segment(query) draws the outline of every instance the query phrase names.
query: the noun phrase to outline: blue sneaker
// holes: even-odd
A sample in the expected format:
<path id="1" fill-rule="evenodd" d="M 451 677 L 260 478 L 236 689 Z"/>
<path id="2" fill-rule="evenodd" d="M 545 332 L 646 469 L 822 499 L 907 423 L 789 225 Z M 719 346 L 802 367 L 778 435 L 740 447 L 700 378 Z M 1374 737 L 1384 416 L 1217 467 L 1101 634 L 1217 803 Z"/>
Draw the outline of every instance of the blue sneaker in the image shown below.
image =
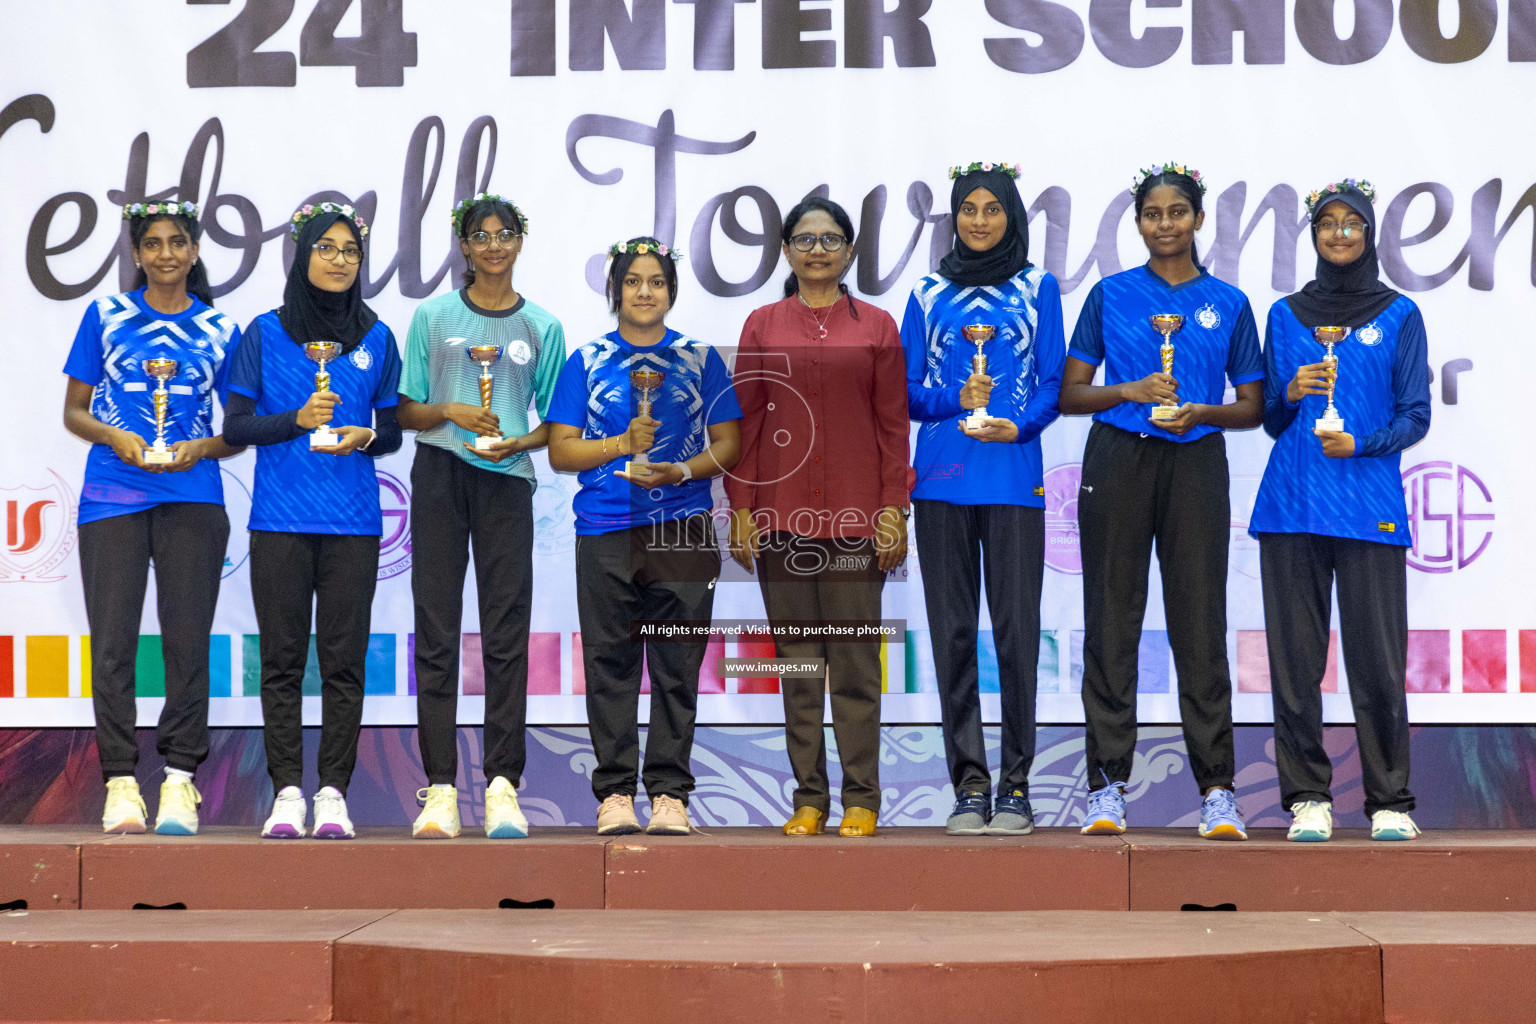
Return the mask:
<path id="1" fill-rule="evenodd" d="M 1126 830 L 1123 782 L 1109 784 L 1088 794 L 1088 807 L 1080 833 L 1084 835 L 1098 835 L 1123 834 Z"/>
<path id="2" fill-rule="evenodd" d="M 1030 834 L 1034 828 L 1034 821 L 1031 806 L 1027 797 L 1022 790 L 1014 790 L 1004 795 L 1000 795 L 996 800 L 991 818 L 988 822 L 985 831 L 985 835 L 997 835 L 1020 836 Z"/>
<path id="3" fill-rule="evenodd" d="M 985 834 L 991 803 L 990 793 L 982 792 L 961 792 L 953 810 L 947 821 L 945 833 L 951 836 L 979 836 Z"/>
<path id="4" fill-rule="evenodd" d="M 1237 812 L 1234 793 L 1230 789 L 1214 788 L 1206 796 L 1202 804 L 1199 834 L 1202 838 L 1217 840 L 1247 840 L 1244 824 Z"/>

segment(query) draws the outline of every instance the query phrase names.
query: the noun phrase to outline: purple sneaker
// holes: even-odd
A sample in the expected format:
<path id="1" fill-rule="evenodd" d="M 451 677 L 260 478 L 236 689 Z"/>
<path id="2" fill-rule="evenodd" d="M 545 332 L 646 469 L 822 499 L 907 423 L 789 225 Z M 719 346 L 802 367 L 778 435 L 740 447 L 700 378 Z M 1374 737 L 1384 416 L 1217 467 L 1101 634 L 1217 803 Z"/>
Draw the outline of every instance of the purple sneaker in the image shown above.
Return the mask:
<path id="1" fill-rule="evenodd" d="M 355 831 L 348 815 L 344 797 L 336 788 L 328 786 L 318 791 L 314 799 L 314 837 L 320 839 L 351 839 L 355 837 Z"/>
<path id="2" fill-rule="evenodd" d="M 306 833 L 305 825 L 307 806 L 303 793 L 298 787 L 288 786 L 279 791 L 275 799 L 273 808 L 261 831 L 262 838 L 287 839 L 302 838 Z"/>

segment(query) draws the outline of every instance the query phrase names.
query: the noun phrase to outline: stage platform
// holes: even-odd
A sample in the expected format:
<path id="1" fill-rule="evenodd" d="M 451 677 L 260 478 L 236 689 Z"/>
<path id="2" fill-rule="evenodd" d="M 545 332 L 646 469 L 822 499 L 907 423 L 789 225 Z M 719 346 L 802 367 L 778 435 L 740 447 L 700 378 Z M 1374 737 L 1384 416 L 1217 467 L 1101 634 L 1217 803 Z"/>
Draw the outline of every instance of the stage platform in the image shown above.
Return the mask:
<path id="1" fill-rule="evenodd" d="M 1355 1024 L 1529 1020 L 1529 978 L 1536 967 L 1536 914 L 1057 911 L 1012 913 L 705 911 L 84 911 L 71 913 L 0 914 L 0 1018 L 9 1020 L 342 1021 L 372 1024 L 529 1020 L 544 1022 L 788 1022 L 1093 1021 L 1183 1022 L 1208 1019 Z"/>
<path id="2" fill-rule="evenodd" d="M 789 839 L 771 828 L 721 829 L 686 837 L 598 837 L 588 829 L 535 829 L 527 840 L 491 841 L 472 833 L 451 841 L 412 841 L 405 829 L 364 829 L 357 841 L 261 840 L 253 829 L 209 828 L 197 837 L 104 836 L 94 830 L 3 826 L 0 830 L 0 905 L 38 910 L 112 910 L 180 905 L 192 910 L 282 909 L 496 909 L 503 906 L 579 910 L 832 910 L 855 911 L 1166 910 L 1231 905 L 1238 911 L 1536 911 L 1536 834 L 1516 831 L 1432 832 L 1413 842 L 1371 843 L 1363 832 L 1343 830 L 1328 844 L 1290 844 L 1279 830 L 1256 830 L 1248 843 L 1203 842 L 1190 830 L 1134 830 L 1121 837 L 1081 837 L 1072 829 L 1044 829 L 1020 838 L 949 838 L 937 829 L 887 829 L 866 840 L 829 835 Z"/>

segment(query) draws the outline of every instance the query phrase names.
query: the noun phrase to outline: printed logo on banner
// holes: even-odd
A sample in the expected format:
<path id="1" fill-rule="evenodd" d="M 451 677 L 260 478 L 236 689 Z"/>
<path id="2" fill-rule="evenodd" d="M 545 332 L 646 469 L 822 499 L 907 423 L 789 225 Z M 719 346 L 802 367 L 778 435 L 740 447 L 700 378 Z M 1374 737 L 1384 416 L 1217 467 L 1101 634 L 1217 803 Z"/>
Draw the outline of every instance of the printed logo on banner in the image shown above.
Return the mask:
<path id="1" fill-rule="evenodd" d="M 1419 463 L 1403 473 L 1402 478 L 1413 544 L 1407 555 L 1408 564 L 1419 571 L 1436 574 L 1448 573 L 1467 567 L 1484 553 L 1492 539 L 1496 516 L 1490 491 L 1477 475 L 1465 467 L 1448 461 Z"/>
<path id="2" fill-rule="evenodd" d="M 39 486 L 25 485 L 0 488 L 0 502 L 4 515 L 4 535 L 0 550 L 0 582 L 56 582 L 66 578 L 67 572 L 55 572 L 74 548 L 76 536 L 76 499 L 73 491 L 61 475 L 49 468 L 50 479 Z"/>
<path id="3" fill-rule="evenodd" d="M 1380 343 L 1383 337 L 1382 332 L 1377 323 L 1373 322 L 1357 330 L 1354 335 L 1356 340 L 1360 343 L 1367 346 L 1374 346 Z"/>
<path id="4" fill-rule="evenodd" d="M 353 350 L 350 356 L 350 360 L 358 369 L 366 371 L 372 366 L 372 357 L 366 348 L 359 346 Z"/>
<path id="5" fill-rule="evenodd" d="M 1195 312 L 1194 318 L 1201 327 L 1208 330 L 1213 330 L 1221 324 L 1221 316 L 1212 304 L 1207 304 Z"/>
<path id="6" fill-rule="evenodd" d="M 553 475 L 541 475 L 533 497 L 534 533 L 534 550 L 541 555 L 557 555 L 574 550 L 576 537 L 572 502 L 575 491 L 565 478 Z"/>
<path id="7" fill-rule="evenodd" d="M 412 565 L 412 552 L 410 526 L 410 492 L 406 484 L 391 474 L 378 470 L 377 475 L 383 523 L 377 581 L 384 581 L 406 572 Z"/>
<path id="8" fill-rule="evenodd" d="M 251 494 L 243 479 L 221 464 L 225 507 L 230 523 L 230 531 L 221 578 L 229 579 L 249 558 L 249 539 L 248 524 L 251 507 Z"/>
<path id="9" fill-rule="evenodd" d="M 1079 490 L 1081 485 L 1081 463 L 1071 463 L 1057 466 L 1046 471 L 1043 478 L 1045 495 L 1045 562 L 1048 567 L 1062 574 L 1081 575 L 1082 569 L 1077 510 Z"/>

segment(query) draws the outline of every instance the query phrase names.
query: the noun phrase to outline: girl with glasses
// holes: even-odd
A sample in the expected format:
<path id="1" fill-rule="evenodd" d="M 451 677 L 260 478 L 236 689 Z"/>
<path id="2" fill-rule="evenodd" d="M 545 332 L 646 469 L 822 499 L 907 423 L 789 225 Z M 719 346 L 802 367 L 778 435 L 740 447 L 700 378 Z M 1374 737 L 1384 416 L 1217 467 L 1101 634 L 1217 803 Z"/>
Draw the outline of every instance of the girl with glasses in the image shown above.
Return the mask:
<path id="1" fill-rule="evenodd" d="M 783 299 L 753 311 L 743 328 L 735 371 L 744 414 L 742 460 L 724 486 L 731 505 L 731 554 L 749 573 L 757 568 L 769 623 L 879 622 L 883 583 L 905 558 L 908 491 L 907 404 L 897 326 L 886 312 L 854 298 L 841 282 L 851 263 L 855 229 L 840 205 L 812 195 L 791 209 L 783 221 L 783 252 L 791 267 Z M 774 641 L 778 658 L 824 661 L 825 675 L 781 678 L 787 749 L 797 784 L 785 835 L 804 836 L 823 832 L 831 806 L 823 717 L 824 697 L 830 691 L 833 725 L 843 772 L 841 835 L 873 836 L 880 806 L 879 766 L 882 671 L 879 639 L 850 641 L 792 638 L 776 627 Z"/>
<path id="2" fill-rule="evenodd" d="M 415 606 L 415 660 L 420 747 L 428 785 L 420 794 L 425 804 L 412 829 L 416 838 L 453 838 L 459 834 L 457 717 L 463 592 L 471 547 L 474 553 L 485 700 L 484 728 L 485 832 L 489 838 L 522 838 L 529 827 L 514 791 L 524 769 L 532 576 L 534 466 L 528 452 L 546 445 L 549 425 L 528 426 L 530 405 L 545 418 L 566 350 L 561 322 L 514 290 L 512 278 L 528 222 L 511 200 L 485 192 L 458 202 L 451 218 L 466 265 L 463 288 L 424 302 L 416 311 L 406 343 L 398 413 L 402 428 L 418 431 L 412 474 L 412 589 Z"/>
<path id="3" fill-rule="evenodd" d="M 232 358 L 225 437 L 232 445 L 259 445 L 249 525 L 252 596 L 260 635 L 261 690 L 268 768 L 277 798 L 261 833 L 267 838 L 299 838 L 306 834 L 307 803 L 303 793 L 302 690 L 313 620 L 321 684 L 322 721 L 312 833 L 319 839 L 350 839 L 354 833 L 344 799 L 355 761 L 363 704 L 365 667 L 383 521 L 373 460 L 398 449 L 401 437 L 396 417 L 400 360 L 392 332 L 363 301 L 359 274 L 368 227 L 349 205 L 325 202 L 304 207 L 291 219 L 296 248 L 280 308 L 258 316 L 246 330 Z M 310 355 L 324 353 L 325 388 L 316 385 L 321 366 Z M 330 437 L 313 438 L 316 428 L 329 428 Z"/>
<path id="4" fill-rule="evenodd" d="M 1327 669 L 1332 588 L 1337 585 L 1341 644 L 1347 668 L 1372 840 L 1409 840 L 1418 836 L 1409 776 L 1409 729 L 1405 695 L 1407 656 L 1406 550 L 1412 543 L 1400 470 L 1400 453 L 1423 438 L 1430 424 L 1428 346 L 1422 314 L 1412 301 L 1378 280 L 1372 184 L 1348 177 L 1311 193 L 1307 200 L 1317 261 L 1314 281 L 1269 309 L 1265 349 L 1265 430 L 1275 441 L 1255 502 L 1249 532 L 1259 541 L 1281 801 L 1294 817 L 1287 837 L 1293 841 L 1327 841 L 1332 833 L 1331 762 L 1323 745 L 1321 683 Z M 1320 421 L 1328 407 L 1335 407 L 1343 424 Z M 1331 362 L 1321 338 L 1338 339 Z"/>

